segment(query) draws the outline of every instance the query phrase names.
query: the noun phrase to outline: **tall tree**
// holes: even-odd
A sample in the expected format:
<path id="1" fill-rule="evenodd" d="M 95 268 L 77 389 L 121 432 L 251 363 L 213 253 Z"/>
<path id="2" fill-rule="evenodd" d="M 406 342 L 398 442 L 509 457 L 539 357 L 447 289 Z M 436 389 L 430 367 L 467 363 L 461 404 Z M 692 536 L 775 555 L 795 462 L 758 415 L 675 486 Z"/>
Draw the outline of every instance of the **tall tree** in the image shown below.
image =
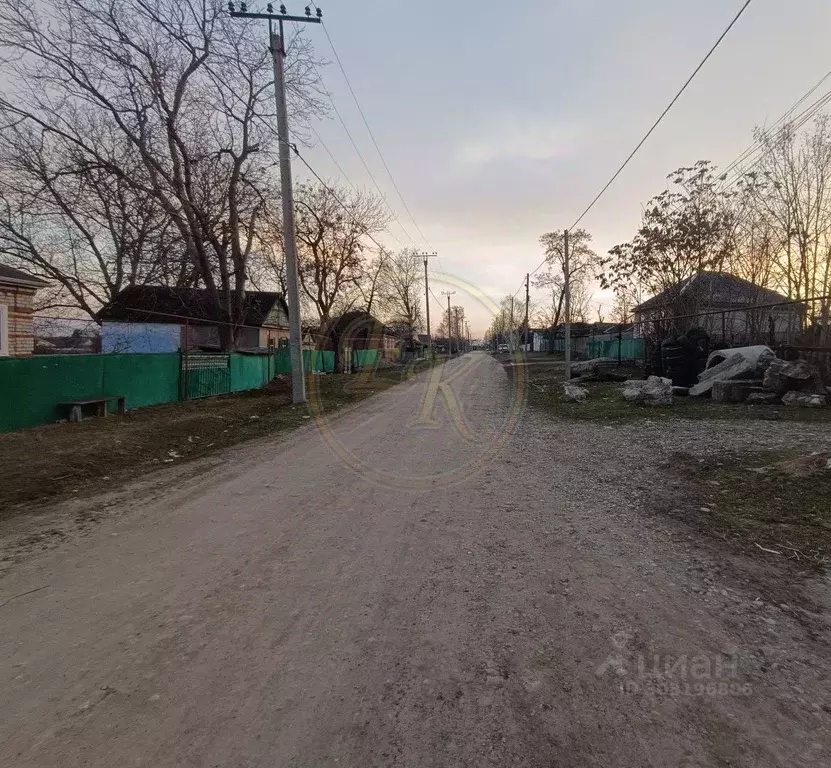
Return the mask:
<path id="1" fill-rule="evenodd" d="M 817 119 L 810 129 L 801 134 L 792 124 L 772 135 L 757 129 L 756 136 L 763 148 L 759 166 L 752 177 L 757 205 L 756 213 L 761 216 L 765 226 L 758 232 L 757 247 L 775 247 L 779 255 L 774 279 L 778 286 L 796 300 L 828 295 L 831 290 L 831 121 L 826 114 Z M 813 311 L 828 316 L 828 303 L 824 302 Z"/>
<path id="2" fill-rule="evenodd" d="M 650 293 L 677 289 L 672 301 L 668 301 L 665 311 L 671 315 L 694 309 L 685 305 L 681 289 L 687 279 L 706 270 L 723 270 L 733 250 L 736 219 L 732 201 L 735 192 L 724 187 L 724 177 L 717 177 L 714 166 L 706 161 L 700 161 L 693 166 L 681 168 L 668 176 L 672 186 L 648 202 L 642 215 L 641 225 L 633 241 L 615 246 L 604 260 L 604 286 L 638 284 Z"/>
<path id="3" fill-rule="evenodd" d="M 44 146 L 40 156 L 53 163 L 72 158 L 75 169 L 98 169 L 112 184 L 122 184 L 140 199 L 147 199 L 170 223 L 176 242 L 226 322 L 221 331 L 222 346 L 231 347 L 242 314 L 254 234 L 266 203 L 277 147 L 271 86 L 271 60 L 260 29 L 230 18 L 220 0 L 9 0 L 0 7 L 0 44 L 6 53 L 0 64 L 0 73 L 10 85 L 0 99 L 0 121 L 7 126 L 19 126 Z M 289 47 L 288 72 L 292 110 L 300 119 L 320 109 L 318 82 L 308 43 L 296 36 Z M 12 191 L 6 214 L 19 215 L 21 199 Z M 45 175 L 61 173 L 60 163 Z"/>
<path id="4" fill-rule="evenodd" d="M 361 297 L 358 286 L 364 275 L 370 248 L 367 236 L 380 233 L 390 221 L 382 200 L 368 191 L 348 189 L 328 182 L 323 184 L 298 184 L 295 192 L 296 226 L 300 282 L 303 292 L 316 311 L 321 325 L 325 325 L 336 314 L 353 306 Z"/>
<path id="5" fill-rule="evenodd" d="M 389 324 L 400 329 L 408 342 L 412 341 L 413 335 L 421 329 L 423 322 L 422 302 L 423 280 L 420 260 L 416 258 L 416 249 L 404 249 L 387 257 L 381 275 L 381 286 L 382 304 Z"/>
<path id="6" fill-rule="evenodd" d="M 597 276 L 601 262 L 596 253 L 591 247 L 592 236 L 584 229 L 569 230 L 569 270 L 571 294 L 571 321 L 583 321 L 589 313 L 589 303 L 591 295 L 590 284 Z M 546 256 L 546 268 L 534 281 L 534 286 L 545 291 L 547 295 L 543 316 L 553 327 L 564 321 L 565 275 L 565 234 L 563 230 L 557 230 L 540 236 L 540 241 Z"/>

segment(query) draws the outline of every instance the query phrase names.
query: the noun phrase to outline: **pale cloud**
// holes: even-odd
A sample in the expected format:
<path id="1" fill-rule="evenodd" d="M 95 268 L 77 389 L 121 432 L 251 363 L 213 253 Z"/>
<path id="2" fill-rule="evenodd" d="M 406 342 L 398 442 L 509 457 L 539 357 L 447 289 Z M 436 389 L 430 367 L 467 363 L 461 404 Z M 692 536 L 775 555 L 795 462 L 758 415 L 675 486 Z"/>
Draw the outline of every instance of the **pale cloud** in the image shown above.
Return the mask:
<path id="1" fill-rule="evenodd" d="M 523 277 L 542 260 L 538 237 L 544 232 L 569 226 L 616 170 L 740 7 L 741 0 L 698 0 L 684 3 L 661 0 L 516 0 L 508 5 L 494 0 L 456 0 L 451 11 L 439 0 L 411 3 L 372 0 L 327 13 L 327 24 L 379 143 L 414 216 L 429 243 L 416 239 L 414 246 L 439 252 L 441 267 L 497 298 L 516 291 Z M 755 0 L 646 144 L 583 222 L 600 254 L 632 237 L 638 226 L 642 203 L 664 189 L 669 171 L 705 158 L 724 166 L 749 145 L 754 124 L 773 122 L 828 69 L 827 31 L 831 25 L 831 5 L 825 0 L 801 0 L 798 11 L 780 0 Z M 411 235 L 417 235 L 379 161 L 344 84 L 333 66 L 326 73 L 327 84 L 385 193 Z M 317 127 L 354 184 L 372 186 L 339 124 L 330 120 Z M 322 148 L 307 153 L 316 169 L 326 175 L 338 175 Z M 483 332 L 490 318 L 471 296 L 466 301 L 477 332 Z M 610 295 L 598 293 L 596 300 L 611 304 Z M 410 242 L 396 227 L 396 236 Z"/>
<path id="2" fill-rule="evenodd" d="M 575 156 L 585 148 L 589 140 L 586 133 L 573 124 L 545 123 L 528 116 L 504 115 L 501 119 L 481 128 L 478 134 L 463 140 L 458 146 L 455 155 L 461 163 L 484 164 L 499 160 L 553 160 Z"/>

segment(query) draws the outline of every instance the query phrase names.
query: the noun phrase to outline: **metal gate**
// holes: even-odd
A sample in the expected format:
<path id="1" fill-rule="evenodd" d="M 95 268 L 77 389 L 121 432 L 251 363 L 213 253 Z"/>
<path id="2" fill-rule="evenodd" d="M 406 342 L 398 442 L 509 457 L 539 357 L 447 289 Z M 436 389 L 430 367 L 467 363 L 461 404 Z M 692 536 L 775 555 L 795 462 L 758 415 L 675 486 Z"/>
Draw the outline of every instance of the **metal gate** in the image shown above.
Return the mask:
<path id="1" fill-rule="evenodd" d="M 230 354 L 211 354 L 188 352 L 181 357 L 181 373 L 182 399 L 186 400 L 230 393 L 231 388 L 230 363 Z"/>

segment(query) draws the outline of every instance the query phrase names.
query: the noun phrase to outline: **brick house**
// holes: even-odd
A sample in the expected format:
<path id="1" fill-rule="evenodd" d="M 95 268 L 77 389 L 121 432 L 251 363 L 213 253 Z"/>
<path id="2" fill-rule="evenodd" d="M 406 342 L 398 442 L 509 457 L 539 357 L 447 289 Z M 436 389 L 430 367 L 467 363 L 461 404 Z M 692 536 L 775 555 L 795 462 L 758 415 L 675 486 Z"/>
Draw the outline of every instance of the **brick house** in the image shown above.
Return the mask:
<path id="1" fill-rule="evenodd" d="M 24 272 L 0 264 L 0 357 L 17 357 L 32 356 L 34 347 L 33 310 L 35 293 L 40 288 L 46 287 L 47 283 Z"/>

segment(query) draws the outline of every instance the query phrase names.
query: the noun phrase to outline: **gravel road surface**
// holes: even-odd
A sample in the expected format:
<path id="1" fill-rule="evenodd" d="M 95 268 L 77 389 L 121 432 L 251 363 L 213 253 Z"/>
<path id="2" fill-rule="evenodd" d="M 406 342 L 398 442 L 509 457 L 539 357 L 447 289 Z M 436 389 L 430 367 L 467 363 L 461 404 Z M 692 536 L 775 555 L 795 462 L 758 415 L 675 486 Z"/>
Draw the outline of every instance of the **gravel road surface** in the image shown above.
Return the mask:
<path id="1" fill-rule="evenodd" d="M 813 608 L 782 607 L 755 586 L 761 575 L 679 522 L 649 511 L 654 462 L 678 444 L 698 445 L 703 428 L 711 444 L 750 445 L 768 437 L 828 448 L 827 429 L 764 422 L 752 436 L 740 424 L 620 427 L 560 422 L 530 412 L 513 424 L 517 398 L 502 365 L 475 352 L 437 369 L 448 384 L 439 386 L 430 372 L 365 402 L 325 425 L 311 424 L 293 435 L 236 448 L 202 472 L 160 474 L 109 500 L 109 512 L 84 533 L 22 558 L 0 581 L 0 766 L 29 766 L 215 766 L 223 768 L 325 766 L 441 768 L 456 766 L 659 766 L 829 766 L 828 625 L 820 604 L 829 584 L 813 584 Z M 75 514 L 90 499 L 43 512 L 37 524 Z"/>

